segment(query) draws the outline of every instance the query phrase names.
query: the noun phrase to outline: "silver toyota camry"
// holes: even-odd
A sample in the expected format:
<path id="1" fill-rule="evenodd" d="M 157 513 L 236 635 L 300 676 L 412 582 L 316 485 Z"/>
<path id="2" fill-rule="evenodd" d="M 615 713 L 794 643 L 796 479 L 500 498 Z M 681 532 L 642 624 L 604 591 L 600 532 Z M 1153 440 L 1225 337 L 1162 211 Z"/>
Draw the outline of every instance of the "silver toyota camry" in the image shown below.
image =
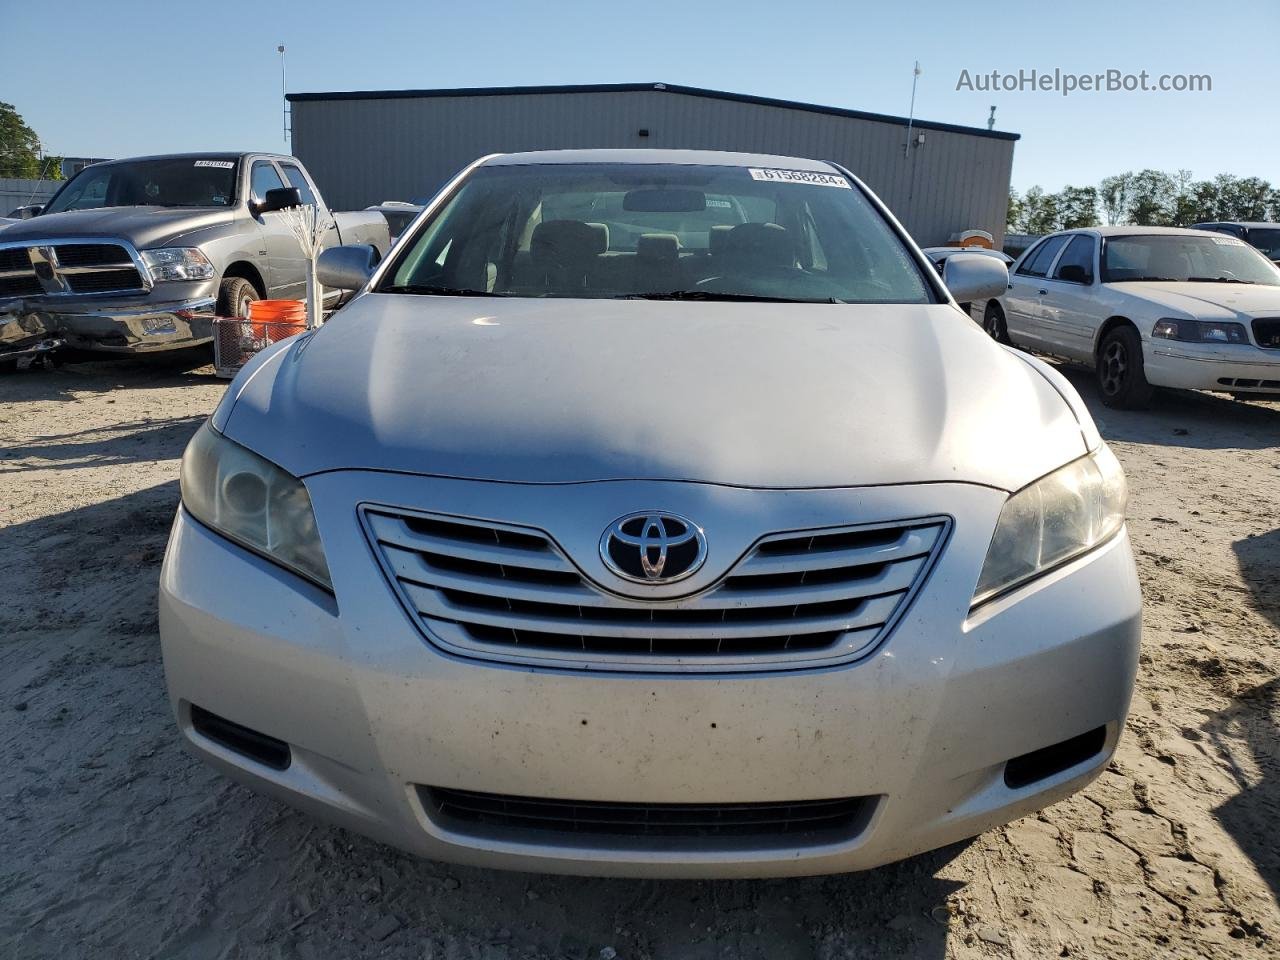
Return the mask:
<path id="1" fill-rule="evenodd" d="M 187 746 L 218 769 L 292 805 L 429 858 L 506 868 L 588 874 L 715 877 L 813 874 L 869 868 L 971 836 L 1073 794 L 1104 769 L 1122 731 L 1136 670 L 1141 599 L 1124 522 L 1125 479 L 1075 391 L 1053 368 L 994 342 L 955 306 L 1004 291 L 1007 270 L 998 260 L 956 253 L 941 278 L 885 207 L 848 171 L 829 163 L 785 157 L 686 151 L 568 151 L 485 157 L 437 195 L 382 264 L 368 248 L 336 247 L 321 257 L 322 282 L 356 294 L 322 329 L 269 347 L 239 375 L 182 460 L 182 498 L 161 576 L 160 621 L 169 693 Z"/>

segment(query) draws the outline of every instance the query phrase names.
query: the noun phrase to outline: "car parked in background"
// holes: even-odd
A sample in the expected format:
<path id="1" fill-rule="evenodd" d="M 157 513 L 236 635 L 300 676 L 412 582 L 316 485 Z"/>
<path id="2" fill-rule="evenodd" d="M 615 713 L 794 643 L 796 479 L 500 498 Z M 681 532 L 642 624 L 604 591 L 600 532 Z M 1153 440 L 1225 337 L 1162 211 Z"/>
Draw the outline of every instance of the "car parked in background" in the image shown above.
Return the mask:
<path id="1" fill-rule="evenodd" d="M 984 831 L 1074 793 L 1104 770 L 1123 730 L 1138 658 L 1142 604 L 1124 520 L 1125 479 L 1076 392 L 1050 365 L 993 342 L 957 312 L 944 282 L 877 198 L 843 168 L 811 159 L 687 150 L 582 150 L 491 156 L 460 173 L 376 269 L 368 247 L 337 247 L 321 254 L 320 281 L 359 293 L 320 329 L 263 351 L 237 377 L 183 456 L 181 502 L 160 578 L 159 623 L 169 693 L 183 741 L 215 768 L 295 805 L 430 858 L 534 871 L 684 877 L 796 875 L 867 869 Z M 945 278 L 954 296 L 975 300 L 1005 289 L 1007 269 L 992 257 L 953 254 Z"/>
<path id="2" fill-rule="evenodd" d="M 1228 234 L 1243 240 L 1258 249 L 1273 262 L 1280 263 L 1280 224 L 1264 222 L 1208 222 L 1193 224 L 1193 229 L 1206 230 Z"/>
<path id="3" fill-rule="evenodd" d="M 1104 403 L 1117 407 L 1143 407 L 1156 386 L 1226 391 L 1238 395 L 1280 395 L 1280 269 L 1239 238 L 1190 229 L 1115 226 L 1066 231 L 1050 235 L 1026 251 L 1014 264 L 1007 292 L 985 304 L 983 327 L 997 340 L 1093 366 Z"/>
<path id="4" fill-rule="evenodd" d="M 25 325 L 64 340 L 69 349 L 97 354 L 127 355 L 167 351 L 211 342 L 213 316 L 244 317 L 251 301 L 264 298 L 303 299 L 307 263 L 282 211 L 298 204 L 314 204 L 327 211 L 317 186 L 298 160 L 288 156 L 253 153 L 193 153 L 125 159 L 89 165 L 65 183 L 36 216 L 5 228 L 0 235 L 0 309 L 23 316 Z M 387 223 L 379 213 L 337 213 L 325 244 L 370 243 L 384 254 L 390 246 Z"/>
<path id="5" fill-rule="evenodd" d="M 380 204 L 365 207 L 366 211 L 375 211 L 383 215 L 387 222 L 389 230 L 390 241 L 394 243 L 425 207 L 421 204 L 399 201 L 384 201 Z"/>
<path id="6" fill-rule="evenodd" d="M 1014 258 L 1000 251 L 983 247 L 941 246 L 943 247 L 926 247 L 921 250 L 930 260 L 940 274 L 944 274 L 946 262 L 949 256 L 958 253 L 970 253 L 988 256 L 999 260 L 1004 263 L 1007 267 L 1014 262 Z M 967 315 L 970 311 L 972 304 L 967 302 L 962 302 L 958 305 Z"/>

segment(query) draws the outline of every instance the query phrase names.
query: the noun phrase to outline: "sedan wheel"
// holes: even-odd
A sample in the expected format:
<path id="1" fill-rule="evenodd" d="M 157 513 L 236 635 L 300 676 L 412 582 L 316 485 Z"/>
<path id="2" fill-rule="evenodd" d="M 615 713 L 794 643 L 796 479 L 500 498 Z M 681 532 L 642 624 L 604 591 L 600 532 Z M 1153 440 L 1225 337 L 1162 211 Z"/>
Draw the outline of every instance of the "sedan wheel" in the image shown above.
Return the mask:
<path id="1" fill-rule="evenodd" d="M 1140 409 L 1147 405 L 1153 391 L 1145 376 L 1141 342 L 1136 330 L 1131 327 L 1117 327 L 1105 336 L 1097 355 L 1096 372 L 1098 385 L 1104 403 L 1108 406 L 1124 409 Z"/>
<path id="2" fill-rule="evenodd" d="M 1006 320 L 1002 311 L 998 304 L 992 302 L 985 308 L 983 320 L 983 328 L 993 339 L 1002 344 L 1011 345 L 1012 341 L 1009 337 Z"/>

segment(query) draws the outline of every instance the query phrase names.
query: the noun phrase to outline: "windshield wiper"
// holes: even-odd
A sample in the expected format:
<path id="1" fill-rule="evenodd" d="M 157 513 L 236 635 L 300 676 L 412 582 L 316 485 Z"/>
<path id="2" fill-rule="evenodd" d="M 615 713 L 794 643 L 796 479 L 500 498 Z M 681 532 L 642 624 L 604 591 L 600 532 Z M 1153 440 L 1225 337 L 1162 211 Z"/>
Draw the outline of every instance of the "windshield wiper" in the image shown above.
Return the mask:
<path id="1" fill-rule="evenodd" d="M 784 303 L 831 303 L 844 302 L 831 298 L 820 300 L 813 300 L 781 297 L 718 292 L 699 290 L 678 290 L 667 292 L 620 294 L 612 299 L 620 299 L 690 301 L 761 302 Z"/>
<path id="2" fill-rule="evenodd" d="M 1159 276 L 1140 276 L 1138 277 L 1128 277 L 1111 282 L 1177 282 L 1176 278 Z"/>
<path id="3" fill-rule="evenodd" d="M 1253 285 L 1255 281 L 1234 278 L 1218 277 L 1193 277 L 1187 277 L 1187 282 L 1204 282 L 1225 283 Z"/>
<path id="4" fill-rule="evenodd" d="M 398 294 L 470 297 L 501 297 L 506 295 L 485 291 L 434 285 L 406 284 L 383 287 L 376 292 Z"/>

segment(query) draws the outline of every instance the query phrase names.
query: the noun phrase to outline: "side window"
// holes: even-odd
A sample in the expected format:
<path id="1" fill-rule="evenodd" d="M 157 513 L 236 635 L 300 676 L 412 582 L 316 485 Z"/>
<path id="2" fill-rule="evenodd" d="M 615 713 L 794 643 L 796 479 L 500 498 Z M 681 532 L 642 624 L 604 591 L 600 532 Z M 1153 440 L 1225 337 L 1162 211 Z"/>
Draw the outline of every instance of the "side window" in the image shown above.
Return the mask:
<path id="1" fill-rule="evenodd" d="M 61 204 L 61 209 L 66 210 L 91 209 L 103 207 L 106 202 L 107 191 L 111 175 L 110 170 L 104 170 L 94 175 L 84 175 L 81 180 L 70 188 L 73 192 L 69 200 Z"/>
<path id="2" fill-rule="evenodd" d="M 282 162 L 281 167 L 290 185 L 299 190 L 303 204 L 313 205 L 317 203 L 315 195 L 301 169 L 295 165 Z"/>
<path id="3" fill-rule="evenodd" d="M 1058 261 L 1054 270 L 1053 279 L 1086 284 L 1091 284 L 1093 277 L 1093 262 L 1094 242 L 1092 238 L 1085 235 L 1077 235 L 1071 239 L 1065 251 Z M 1067 270 L 1068 266 L 1075 269 Z"/>
<path id="4" fill-rule="evenodd" d="M 1019 275 L 1044 278 L 1050 265 L 1060 249 L 1066 244 L 1068 237 L 1064 236 L 1055 236 L 1044 241 L 1016 272 Z"/>
<path id="5" fill-rule="evenodd" d="M 281 188 L 285 186 L 275 168 L 269 161 L 258 161 L 253 164 L 251 175 L 251 194 L 254 199 L 260 201 L 264 199 L 268 190 Z"/>

